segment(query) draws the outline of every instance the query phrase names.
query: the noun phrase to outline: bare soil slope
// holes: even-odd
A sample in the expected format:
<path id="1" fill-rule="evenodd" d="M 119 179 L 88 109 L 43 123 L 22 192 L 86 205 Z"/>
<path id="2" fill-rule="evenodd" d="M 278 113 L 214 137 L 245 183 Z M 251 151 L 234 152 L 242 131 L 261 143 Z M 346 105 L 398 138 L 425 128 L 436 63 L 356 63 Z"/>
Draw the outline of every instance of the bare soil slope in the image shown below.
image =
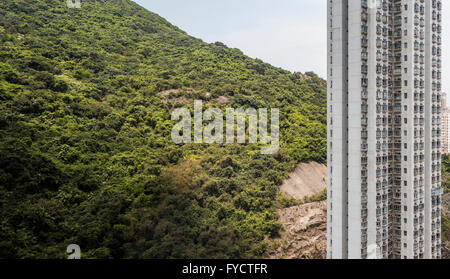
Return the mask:
<path id="1" fill-rule="evenodd" d="M 293 197 L 300 200 L 306 197 L 310 197 L 319 194 L 322 190 L 326 188 L 326 166 L 315 162 L 305 163 L 299 164 L 282 186 L 281 190 L 289 196 Z"/>

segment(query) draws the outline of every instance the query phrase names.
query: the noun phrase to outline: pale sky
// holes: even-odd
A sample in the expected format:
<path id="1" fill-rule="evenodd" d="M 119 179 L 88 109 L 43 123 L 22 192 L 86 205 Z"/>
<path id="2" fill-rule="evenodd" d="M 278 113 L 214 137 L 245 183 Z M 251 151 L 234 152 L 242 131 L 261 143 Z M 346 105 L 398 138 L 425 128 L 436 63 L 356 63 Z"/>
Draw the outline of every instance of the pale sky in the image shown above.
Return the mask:
<path id="1" fill-rule="evenodd" d="M 287 70 L 303 72 L 308 71 L 314 71 L 322 77 L 326 78 L 326 0 L 135 0 L 138 4 L 163 17 L 189 34 L 209 43 L 219 41 L 230 47 L 238 48 L 250 57 L 259 58 L 273 65 Z M 450 44 L 450 15 L 450 1 L 443 1 L 443 67 L 442 80 L 444 92 L 450 92 L 450 48 L 446 47 Z"/>

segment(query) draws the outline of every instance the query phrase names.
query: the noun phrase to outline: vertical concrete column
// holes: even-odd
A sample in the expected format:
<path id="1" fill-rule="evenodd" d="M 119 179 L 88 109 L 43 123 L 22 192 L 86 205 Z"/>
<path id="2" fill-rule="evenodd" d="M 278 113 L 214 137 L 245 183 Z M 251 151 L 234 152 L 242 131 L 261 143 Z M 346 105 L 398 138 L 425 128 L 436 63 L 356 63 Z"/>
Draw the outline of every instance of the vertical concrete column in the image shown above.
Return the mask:
<path id="1" fill-rule="evenodd" d="M 348 258 L 353 259 L 361 259 L 361 224 L 362 220 L 361 215 L 361 146 L 362 142 L 361 135 L 361 120 L 362 116 L 361 99 L 362 86 L 361 85 L 362 75 L 361 71 L 362 61 L 362 44 L 361 42 L 362 38 L 361 21 L 362 9 L 360 1 L 349 1 L 348 12 L 348 72 L 348 163 Z"/>
<path id="2" fill-rule="evenodd" d="M 432 214 L 432 200 L 431 196 L 432 182 L 432 107 L 432 31 L 431 27 L 432 23 L 432 10 L 431 1 L 425 1 L 425 244 L 424 242 L 425 249 L 424 258 L 428 259 L 432 258 L 431 248 L 432 244 L 431 238 Z"/>
<path id="3" fill-rule="evenodd" d="M 377 10 L 376 5 L 371 5 L 369 8 L 368 35 L 368 84 L 368 154 L 368 228 L 367 232 L 368 236 L 368 248 L 373 257 L 374 252 L 373 250 L 377 248 L 376 237 L 377 232 L 376 219 L 376 211 L 377 205 L 376 201 L 377 191 L 376 186 L 377 180 L 377 176 L 376 172 L 377 168 L 377 151 L 376 147 L 377 141 L 377 134 L 376 136 L 377 125 L 376 121 L 377 117 L 377 75 L 376 71 L 377 61 L 376 57 L 377 53 L 376 43 L 377 37 L 377 25 L 376 16 Z"/>
<path id="4" fill-rule="evenodd" d="M 347 187 L 348 183 L 347 164 L 347 141 L 348 137 L 347 132 L 348 127 L 347 123 L 348 81 L 347 63 L 348 59 L 348 32 L 347 25 L 348 15 L 347 10 L 348 0 L 333 0 L 331 4 L 332 9 L 331 47 L 331 55 L 330 70 L 332 74 L 329 80 L 331 102 L 332 108 L 329 108 L 328 123 L 332 134 L 329 138 L 329 145 L 331 148 L 329 155 L 330 159 L 328 166 L 331 176 L 329 183 L 331 194 L 330 200 L 332 205 L 330 222 L 332 227 L 330 244 L 332 251 L 331 257 L 338 259 L 347 257 Z"/>
<path id="5" fill-rule="evenodd" d="M 404 0 L 402 13 L 403 21 L 402 30 L 403 34 L 402 43 L 402 67 L 403 71 L 402 80 L 402 92 L 408 94 L 408 98 L 402 98 L 402 143 L 407 144 L 407 148 L 402 148 L 401 164 L 402 180 L 402 227 L 402 258 L 406 257 L 409 259 L 414 258 L 414 177 L 415 179 L 414 170 L 415 139 L 414 132 L 414 94 L 415 90 L 414 85 L 414 6 L 414 0 Z M 407 10 L 403 7 L 408 6 Z M 407 222 L 403 222 L 406 218 Z M 407 36 L 404 36 L 406 31 Z M 404 47 L 406 42 L 407 47 Z M 408 183 L 405 186 L 404 182 Z M 405 248 L 404 244 L 408 245 Z"/>

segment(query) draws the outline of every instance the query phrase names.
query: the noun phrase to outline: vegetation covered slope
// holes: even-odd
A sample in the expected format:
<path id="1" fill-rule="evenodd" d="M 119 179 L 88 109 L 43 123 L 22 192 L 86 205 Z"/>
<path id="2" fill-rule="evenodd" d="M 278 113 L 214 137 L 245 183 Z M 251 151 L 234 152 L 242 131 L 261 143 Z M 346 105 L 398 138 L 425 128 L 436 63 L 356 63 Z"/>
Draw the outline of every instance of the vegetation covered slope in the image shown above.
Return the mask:
<path id="1" fill-rule="evenodd" d="M 441 223 L 442 231 L 442 257 L 446 259 L 450 259 L 450 155 L 442 155 L 442 185 L 444 189 L 444 194 L 442 198 L 442 225 Z"/>
<path id="2" fill-rule="evenodd" d="M 128 0 L 84 1 L 81 9 L 68 9 L 64 0 L 1 0 L 0 8 L 0 258 L 64 258 L 67 245 L 73 243 L 80 245 L 83 258 L 250 258 L 264 255 L 268 238 L 278 235 L 280 226 L 274 204 L 275 197 L 282 181 L 298 162 L 313 160 L 324 163 L 326 152 L 326 94 L 324 81 L 313 75 L 307 79 L 248 57 L 237 49 L 231 49 L 220 43 L 208 44 L 189 36 L 163 19 Z M 191 99 L 201 99 L 210 106 L 231 107 L 280 108 L 281 149 L 276 155 L 261 155 L 257 145 L 176 145 L 171 141 L 170 133 L 174 124 L 170 119 L 171 110 L 184 104 L 192 110 Z M 228 104 L 217 102 L 218 97 L 230 100 Z"/>

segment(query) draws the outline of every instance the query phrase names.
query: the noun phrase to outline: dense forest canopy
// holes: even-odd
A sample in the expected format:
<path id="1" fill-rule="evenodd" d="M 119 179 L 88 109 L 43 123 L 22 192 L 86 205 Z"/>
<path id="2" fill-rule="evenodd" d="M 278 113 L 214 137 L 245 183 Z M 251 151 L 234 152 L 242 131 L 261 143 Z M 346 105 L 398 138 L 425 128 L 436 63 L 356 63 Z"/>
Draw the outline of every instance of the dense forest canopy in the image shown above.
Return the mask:
<path id="1" fill-rule="evenodd" d="M 228 48 L 222 43 L 208 44 L 190 36 L 157 15 L 146 10 L 129 0 L 83 1 L 82 9 L 68 9 L 65 0 L 1 0 L 0 6 L 0 258 L 66 258 L 66 246 L 72 243 L 80 245 L 83 258 L 250 258 L 264 256 L 266 240 L 279 234 L 275 203 L 278 187 L 298 162 L 311 161 L 326 162 L 326 82 L 313 74 L 292 73 L 244 55 L 240 50 Z M 273 155 L 261 155 L 257 144 L 194 144 L 176 145 L 171 140 L 171 110 L 182 105 L 191 108 L 193 99 L 202 99 L 205 106 L 228 107 L 280 108 L 280 151 Z"/>

